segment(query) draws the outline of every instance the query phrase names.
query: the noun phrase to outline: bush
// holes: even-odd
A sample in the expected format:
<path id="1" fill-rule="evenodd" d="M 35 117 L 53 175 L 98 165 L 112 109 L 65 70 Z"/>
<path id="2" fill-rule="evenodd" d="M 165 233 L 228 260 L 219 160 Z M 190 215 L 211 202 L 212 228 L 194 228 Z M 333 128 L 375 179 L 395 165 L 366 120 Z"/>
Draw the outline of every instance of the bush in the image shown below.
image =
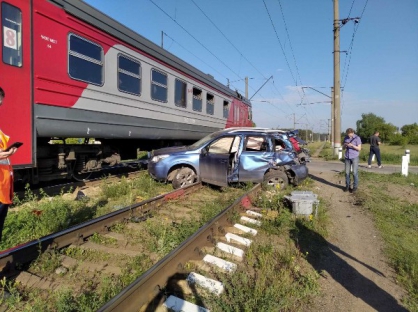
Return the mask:
<path id="1" fill-rule="evenodd" d="M 409 138 L 401 135 L 402 134 L 393 134 L 393 135 L 389 137 L 390 145 L 395 145 L 406 146 L 409 142 Z"/>

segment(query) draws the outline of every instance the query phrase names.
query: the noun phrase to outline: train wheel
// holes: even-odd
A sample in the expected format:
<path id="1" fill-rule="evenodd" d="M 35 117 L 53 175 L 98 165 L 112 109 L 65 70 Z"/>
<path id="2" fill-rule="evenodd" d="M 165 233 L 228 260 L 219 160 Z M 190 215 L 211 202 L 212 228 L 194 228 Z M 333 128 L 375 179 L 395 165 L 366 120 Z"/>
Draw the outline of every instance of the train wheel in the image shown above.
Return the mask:
<path id="1" fill-rule="evenodd" d="M 80 181 L 80 182 L 88 180 L 92 174 L 92 172 L 82 172 L 84 168 L 85 170 L 86 157 L 82 156 L 78 157 L 77 157 L 76 163 L 74 165 L 72 176 L 76 181 Z"/>
<path id="2" fill-rule="evenodd" d="M 78 181 L 82 182 L 83 181 L 89 180 L 89 179 L 92 174 L 92 172 L 80 173 L 73 172 L 73 175 L 72 175 L 75 180 Z"/>
<path id="3" fill-rule="evenodd" d="M 196 174 L 193 169 L 192 169 L 188 167 L 184 167 L 180 169 L 179 170 L 175 176 L 172 181 L 173 188 L 176 189 L 181 188 L 194 183 L 195 182 L 197 178 Z"/>

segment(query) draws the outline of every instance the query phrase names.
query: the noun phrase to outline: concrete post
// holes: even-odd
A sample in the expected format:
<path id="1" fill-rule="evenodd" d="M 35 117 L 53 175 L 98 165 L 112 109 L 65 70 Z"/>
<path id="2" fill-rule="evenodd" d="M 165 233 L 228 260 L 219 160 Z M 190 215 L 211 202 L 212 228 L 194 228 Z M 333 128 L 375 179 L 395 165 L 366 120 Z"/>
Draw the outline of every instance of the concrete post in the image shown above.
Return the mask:
<path id="1" fill-rule="evenodd" d="M 405 176 L 408 176 L 408 163 L 407 156 L 402 156 L 402 170 L 401 174 Z"/>
<path id="2" fill-rule="evenodd" d="M 342 147 L 339 147 L 338 152 L 338 159 L 341 159 L 342 157 L 342 149 L 343 151 Z"/>
<path id="3" fill-rule="evenodd" d="M 410 162 L 410 150 L 405 150 L 405 156 L 407 156 L 407 161 L 409 165 Z"/>

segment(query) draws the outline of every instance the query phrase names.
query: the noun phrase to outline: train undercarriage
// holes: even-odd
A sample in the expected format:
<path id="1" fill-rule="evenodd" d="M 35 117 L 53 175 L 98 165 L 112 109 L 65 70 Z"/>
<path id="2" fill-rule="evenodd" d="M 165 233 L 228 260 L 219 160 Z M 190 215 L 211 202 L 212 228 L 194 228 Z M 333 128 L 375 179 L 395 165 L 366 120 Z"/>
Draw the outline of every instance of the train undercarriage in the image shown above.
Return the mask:
<path id="1" fill-rule="evenodd" d="M 36 166 L 29 168 L 18 168 L 14 169 L 15 182 L 26 184 L 26 183 L 33 184 L 55 180 L 72 179 L 80 181 L 89 179 L 93 173 L 120 166 L 126 161 L 136 161 L 139 155 L 147 154 L 139 151 L 150 151 L 157 148 L 168 146 L 190 144 L 190 141 L 179 142 L 181 141 L 163 140 L 158 141 L 152 140 L 140 140 L 76 139 L 68 139 L 73 144 L 68 144 L 66 138 L 42 138 L 37 140 L 37 155 Z"/>

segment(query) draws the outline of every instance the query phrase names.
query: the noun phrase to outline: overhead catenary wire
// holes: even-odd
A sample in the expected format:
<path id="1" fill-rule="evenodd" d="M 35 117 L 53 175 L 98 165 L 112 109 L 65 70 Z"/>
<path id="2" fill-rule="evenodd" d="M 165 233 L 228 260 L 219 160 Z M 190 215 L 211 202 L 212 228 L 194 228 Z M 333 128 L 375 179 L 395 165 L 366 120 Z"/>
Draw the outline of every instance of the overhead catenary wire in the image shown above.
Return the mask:
<path id="1" fill-rule="evenodd" d="M 279 45 L 284 56 L 286 63 L 291 75 L 294 82 L 296 86 L 298 85 L 292 70 L 288 61 L 287 57 L 280 39 L 275 26 L 272 18 L 268 8 L 265 2 L 265 0 L 263 0 L 264 5 L 268 15 L 277 39 L 279 43 Z"/>
<path id="2" fill-rule="evenodd" d="M 297 75 L 298 76 L 300 85 L 303 85 L 300 75 L 299 70 L 294 53 L 293 47 L 291 41 L 289 33 L 287 26 L 286 20 L 284 14 L 281 2 L 281 0 L 278 0 L 282 16 L 285 27 L 285 29 L 289 43 L 295 66 Z"/>
<path id="3" fill-rule="evenodd" d="M 268 80 L 264 74 L 239 50 L 225 34 L 211 19 L 196 3 L 194 0 L 191 0 L 192 2 L 199 10 L 209 21 L 221 34 L 231 45 L 240 55 L 240 56 L 248 62 L 265 80 Z M 273 83 L 274 87 L 278 93 L 281 98 L 286 102 L 285 98 L 274 84 L 274 81 Z M 250 85 L 249 85 L 252 90 L 256 90 Z"/>
<path id="4" fill-rule="evenodd" d="M 168 17 L 182 29 L 191 37 L 197 42 L 207 51 L 213 56 L 221 63 L 239 78 L 242 79 L 242 77 L 232 69 L 230 67 L 211 51 L 202 43 L 194 36 L 184 27 L 179 23 L 172 17 L 163 9 L 152 0 L 148 0 L 155 6 Z"/>

